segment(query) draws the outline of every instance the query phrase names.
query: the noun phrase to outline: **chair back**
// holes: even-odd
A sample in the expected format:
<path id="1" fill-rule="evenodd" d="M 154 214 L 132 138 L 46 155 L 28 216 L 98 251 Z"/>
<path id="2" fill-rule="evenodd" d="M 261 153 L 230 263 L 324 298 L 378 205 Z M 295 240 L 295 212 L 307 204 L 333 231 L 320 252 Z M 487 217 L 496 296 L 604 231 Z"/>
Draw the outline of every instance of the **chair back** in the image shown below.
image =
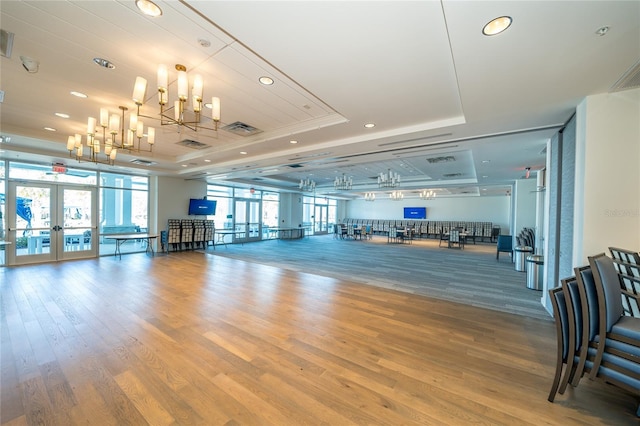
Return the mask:
<path id="1" fill-rule="evenodd" d="M 497 246 L 498 250 L 503 251 L 511 251 L 512 249 L 512 236 L 510 235 L 499 235 L 497 238 Z"/>
<path id="2" fill-rule="evenodd" d="M 612 259 L 602 253 L 588 258 L 593 273 L 600 306 L 604 308 L 604 315 L 600 317 L 600 321 L 605 321 L 604 328 L 605 332 L 610 332 L 612 327 L 620 318 L 624 314 L 622 302 L 622 294 L 618 275 L 613 263 Z"/>
<path id="3" fill-rule="evenodd" d="M 595 285 L 594 277 L 590 266 L 582 266 L 574 269 L 576 276 L 578 289 L 580 294 L 580 297 L 584 319 L 589 320 L 584 325 L 586 332 L 584 335 L 584 340 L 591 341 L 597 336 L 599 329 L 599 319 L 598 315 L 599 311 L 598 297 Z"/>
<path id="4" fill-rule="evenodd" d="M 460 241 L 460 231 L 456 229 L 454 229 L 450 231 L 449 236 L 449 241 L 452 243 L 459 243 Z"/>

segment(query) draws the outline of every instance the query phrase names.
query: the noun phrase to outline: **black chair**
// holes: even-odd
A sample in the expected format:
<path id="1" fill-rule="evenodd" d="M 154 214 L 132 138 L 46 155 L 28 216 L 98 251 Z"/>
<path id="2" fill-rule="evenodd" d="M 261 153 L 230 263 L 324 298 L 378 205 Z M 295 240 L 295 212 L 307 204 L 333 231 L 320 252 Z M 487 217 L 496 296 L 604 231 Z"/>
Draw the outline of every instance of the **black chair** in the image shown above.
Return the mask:
<path id="1" fill-rule="evenodd" d="M 448 245 L 449 238 L 449 234 L 444 232 L 445 231 L 441 230 L 439 238 L 439 247 L 441 247 L 442 243 L 446 241 Z"/>
<path id="2" fill-rule="evenodd" d="M 555 374 L 550 392 L 548 397 L 548 401 L 553 402 L 556 394 L 558 393 L 559 386 L 563 370 L 569 355 L 569 325 L 568 310 L 564 293 L 561 286 L 548 291 L 552 305 L 555 320 L 557 337 L 557 348 L 556 367 Z"/>
<path id="3" fill-rule="evenodd" d="M 513 252 L 512 235 L 499 235 L 497 238 L 497 251 L 496 258 L 499 262 L 499 256 L 501 252 L 506 252 L 513 256 Z"/>
<path id="4" fill-rule="evenodd" d="M 456 228 L 451 230 L 448 237 L 448 248 L 451 248 L 456 246 L 461 249 L 465 248 L 464 247 L 464 242 L 463 238 L 460 234 L 461 232 L 460 230 Z"/>

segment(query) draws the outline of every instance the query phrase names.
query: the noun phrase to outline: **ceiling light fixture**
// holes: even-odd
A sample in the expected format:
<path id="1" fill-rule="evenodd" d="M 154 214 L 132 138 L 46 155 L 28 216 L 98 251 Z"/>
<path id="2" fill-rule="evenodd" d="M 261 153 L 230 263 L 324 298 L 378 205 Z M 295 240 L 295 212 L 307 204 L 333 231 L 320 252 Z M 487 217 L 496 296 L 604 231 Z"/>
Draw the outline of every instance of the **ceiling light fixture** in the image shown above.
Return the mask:
<path id="1" fill-rule="evenodd" d="M 120 114 L 112 113 L 106 108 L 100 108 L 99 119 L 90 116 L 87 121 L 86 142 L 88 156 L 84 157 L 84 146 L 82 142 L 82 135 L 78 134 L 68 137 L 67 148 L 71 156 L 75 155 L 76 160 L 113 165 L 119 149 L 131 152 L 151 152 L 155 141 L 155 129 L 151 127 L 146 128 L 148 149 L 142 149 L 140 140 L 145 136 L 144 132 L 145 128 L 137 113 L 130 113 L 128 128 L 125 119 L 125 114 L 128 108 L 124 106 L 119 106 Z M 102 128 L 102 142 L 98 138 L 98 126 Z M 105 156 L 104 160 L 100 160 L 99 156 L 102 151 Z"/>
<path id="2" fill-rule="evenodd" d="M 44 127 L 44 130 L 51 131 L 51 132 L 55 132 L 56 130 L 55 128 L 49 127 Z"/>
<path id="3" fill-rule="evenodd" d="M 305 179 L 301 179 L 299 185 L 299 189 L 303 191 L 310 192 L 314 192 L 316 188 L 316 182 L 312 180 L 309 178 Z"/>
<path id="4" fill-rule="evenodd" d="M 153 17 L 157 17 L 162 15 L 162 10 L 156 4 L 149 0 L 136 0 L 135 3 L 137 8 L 145 15 Z"/>
<path id="5" fill-rule="evenodd" d="M 365 201 L 375 201 L 376 195 L 375 197 L 375 193 L 371 192 L 366 192 L 364 196 Z"/>
<path id="6" fill-rule="evenodd" d="M 403 193 L 400 191 L 392 191 L 390 195 L 390 199 L 393 201 L 399 201 L 403 199 L 404 197 Z"/>
<path id="7" fill-rule="evenodd" d="M 353 185 L 353 182 L 352 177 L 348 177 L 344 174 L 343 173 L 342 177 L 336 177 L 334 181 L 334 189 L 337 190 L 351 190 Z"/>
<path id="8" fill-rule="evenodd" d="M 374 128 L 375 126 L 375 124 L 373 123 L 368 123 L 364 124 L 364 127 L 367 128 Z"/>
<path id="9" fill-rule="evenodd" d="M 508 16 L 502 16 L 492 20 L 485 25 L 482 30 L 482 33 L 487 36 L 491 36 L 499 34 L 506 30 L 510 26 L 512 22 L 512 18 Z"/>
<path id="10" fill-rule="evenodd" d="M 432 190 L 424 190 L 420 192 L 420 198 L 424 200 L 432 200 L 436 197 L 436 193 Z"/>
<path id="11" fill-rule="evenodd" d="M 401 179 L 399 174 L 388 169 L 387 173 L 383 173 L 381 172 L 378 176 L 378 184 L 379 188 L 391 188 L 396 187 L 401 183 Z"/>
<path id="12" fill-rule="evenodd" d="M 71 91 L 70 94 L 76 97 L 83 98 L 87 98 L 89 97 L 85 94 L 81 92 L 75 91 Z"/>
<path id="13" fill-rule="evenodd" d="M 157 79 L 157 86 L 160 109 L 159 115 L 155 117 L 141 114 L 140 110 L 145 98 L 147 83 L 145 78 L 138 76 L 135 82 L 132 98 L 137 106 L 137 116 L 160 120 L 160 125 L 176 125 L 180 133 L 181 125 L 193 131 L 206 130 L 217 131 L 220 120 L 220 97 L 211 97 L 212 112 L 210 118 L 213 122 L 213 127 L 206 127 L 201 124 L 201 112 L 203 104 L 204 81 L 200 75 L 195 75 L 191 88 L 192 108 L 188 110 L 189 88 L 189 80 L 186 67 L 176 63 L 175 68 L 177 72 L 177 100 L 175 100 L 172 107 L 165 108 L 169 100 L 168 96 L 169 80 L 167 67 L 163 65 L 158 66 Z M 173 109 L 173 116 L 167 115 Z"/>
<path id="14" fill-rule="evenodd" d="M 595 34 L 601 36 L 605 36 L 608 32 L 610 29 L 610 27 L 608 26 L 602 26 L 596 30 Z"/>
<path id="15" fill-rule="evenodd" d="M 274 84 L 274 80 L 270 77 L 266 76 L 262 76 L 259 78 L 259 82 L 264 85 L 272 85 Z"/>
<path id="16" fill-rule="evenodd" d="M 115 69 L 115 65 L 111 62 L 105 59 L 96 57 L 93 60 L 94 63 L 102 67 L 110 69 Z"/>
<path id="17" fill-rule="evenodd" d="M 58 117 L 66 119 L 70 118 L 69 114 L 56 112 L 56 113 L 53 114 L 56 115 Z"/>

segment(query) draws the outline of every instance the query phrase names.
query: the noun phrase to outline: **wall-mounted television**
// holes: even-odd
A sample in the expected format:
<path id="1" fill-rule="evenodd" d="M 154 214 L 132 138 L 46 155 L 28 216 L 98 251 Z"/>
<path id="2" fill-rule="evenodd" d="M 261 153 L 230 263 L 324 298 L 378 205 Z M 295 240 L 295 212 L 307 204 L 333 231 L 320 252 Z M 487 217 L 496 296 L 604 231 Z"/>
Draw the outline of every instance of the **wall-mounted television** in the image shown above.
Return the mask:
<path id="1" fill-rule="evenodd" d="M 201 199 L 190 199 L 189 204 L 188 215 L 215 215 L 216 209 L 217 201 L 213 200 Z"/>
<path id="2" fill-rule="evenodd" d="M 427 216 L 426 207 L 404 207 L 404 219 L 426 219 Z"/>

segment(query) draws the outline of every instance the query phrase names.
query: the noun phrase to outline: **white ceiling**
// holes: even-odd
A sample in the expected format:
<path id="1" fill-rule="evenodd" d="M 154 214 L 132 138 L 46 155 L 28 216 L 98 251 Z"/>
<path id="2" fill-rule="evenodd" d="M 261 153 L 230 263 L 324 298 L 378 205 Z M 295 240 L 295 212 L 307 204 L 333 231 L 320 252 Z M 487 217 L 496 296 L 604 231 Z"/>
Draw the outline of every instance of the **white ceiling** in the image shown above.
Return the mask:
<path id="1" fill-rule="evenodd" d="M 64 163 L 74 167 L 124 170 L 283 190 L 296 190 L 301 177 L 316 180 L 318 193 L 355 197 L 378 188 L 374 177 L 388 168 L 402 175 L 402 191 L 433 189 L 440 195 L 503 195 L 528 166 L 533 172 L 545 166 L 545 142 L 571 117 L 577 104 L 587 95 L 608 92 L 640 59 L 640 2 L 636 1 L 440 1 L 273 2 L 269 1 L 157 1 L 164 14 L 156 19 L 141 15 L 133 0 L 105 1 L 1 1 L 1 29 L 15 34 L 11 57 L 0 57 L 1 83 L 0 132 L 11 140 L 0 145 L 2 158 Z M 158 135 L 152 152 L 119 152 L 115 166 L 78 164 L 65 149 L 68 135 L 86 132 L 87 116 L 97 117 L 100 107 L 136 109 L 131 97 L 136 76 L 145 77 L 149 83 L 141 114 L 157 117 L 156 70 L 159 63 L 170 67 L 170 102 L 176 97 L 174 64 L 184 64 L 191 75 L 203 75 L 205 99 L 221 97 L 222 126 L 241 121 L 262 131 L 247 137 L 223 130 L 192 132 L 146 119 L 144 124 L 156 126 Z M 481 29 L 491 18 L 509 14 L 514 22 L 505 33 L 491 37 L 482 36 Z M 354 191 L 338 194 L 333 189 L 333 179 L 344 174 L 354 179 Z M 39 63 L 38 73 L 29 73 L 22 67 L 21 56 L 31 57 Z M 107 59 L 117 66 L 111 70 L 99 67 L 91 61 L 97 57 Z M 202 150 L 176 144 L 186 139 L 206 144 Z M 257 78 L 267 75 L 276 80 L 273 86 L 262 86 Z M 87 100 L 70 96 L 72 90 L 88 94 Z M 604 37 L 595 33 L 602 25 L 611 28 Z M 430 162 L 435 157 L 453 157 L 456 161 Z M 154 162 L 150 165 L 131 164 L 134 158 Z M 57 118 L 55 112 L 68 113 L 69 119 Z M 198 40 L 207 40 L 211 45 L 203 47 Z M 376 123 L 371 130 L 364 123 Z"/>

